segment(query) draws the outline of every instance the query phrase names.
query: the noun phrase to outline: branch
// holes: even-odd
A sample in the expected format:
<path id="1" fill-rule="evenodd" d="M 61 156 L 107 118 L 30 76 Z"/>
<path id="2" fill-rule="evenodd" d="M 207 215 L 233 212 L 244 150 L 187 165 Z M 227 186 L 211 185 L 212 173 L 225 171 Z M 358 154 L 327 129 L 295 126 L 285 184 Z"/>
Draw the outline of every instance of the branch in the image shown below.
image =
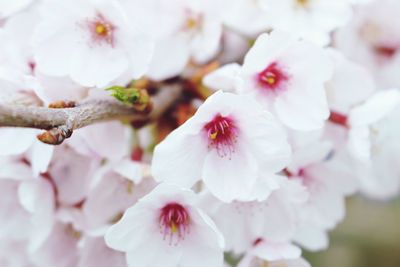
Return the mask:
<path id="1" fill-rule="evenodd" d="M 159 93 L 152 97 L 151 102 L 152 107 L 151 111 L 139 111 L 133 107 L 124 104 L 114 99 L 100 100 L 89 100 L 70 108 L 52 108 L 4 104 L 0 104 L 0 127 L 24 127 L 48 130 L 46 132 L 38 136 L 39 140 L 46 143 L 55 145 L 60 144 L 67 138 L 69 138 L 74 130 L 99 122 L 114 120 L 127 119 L 134 121 L 153 121 L 162 115 L 177 99 L 180 95 L 182 88 L 178 85 L 169 85 L 160 89 Z"/>

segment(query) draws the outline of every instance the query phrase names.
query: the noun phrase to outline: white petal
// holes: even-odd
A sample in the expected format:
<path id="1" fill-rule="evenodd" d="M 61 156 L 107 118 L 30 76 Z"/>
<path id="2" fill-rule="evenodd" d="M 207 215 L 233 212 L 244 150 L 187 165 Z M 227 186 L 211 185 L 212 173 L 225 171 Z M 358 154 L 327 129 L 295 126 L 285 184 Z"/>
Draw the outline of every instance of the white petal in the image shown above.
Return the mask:
<path id="1" fill-rule="evenodd" d="M 322 230 L 313 228 L 311 227 L 307 227 L 305 228 L 301 228 L 298 232 L 294 239 L 295 241 L 305 248 L 312 251 L 316 251 L 323 250 L 327 248 L 328 248 L 329 243 L 328 236 L 326 232 Z"/>
<path id="2" fill-rule="evenodd" d="M 235 89 L 236 80 L 239 73 L 241 67 L 236 63 L 231 63 L 233 64 L 228 64 L 207 75 L 203 78 L 203 84 L 215 90 L 221 90 L 229 92 L 233 92 Z"/>
<path id="3" fill-rule="evenodd" d="M 105 236 L 106 245 L 116 250 L 123 251 L 137 251 L 143 244 L 148 242 L 150 238 L 159 239 L 148 243 L 156 243 L 158 246 L 162 241 L 162 235 L 157 227 L 154 227 L 155 224 L 153 220 L 157 218 L 154 215 L 154 210 L 142 207 L 138 204 L 127 210 L 121 219 L 118 223 L 110 227 Z"/>
<path id="4" fill-rule="evenodd" d="M 201 267 L 205 266 L 216 267 L 220 267 L 223 262 L 223 240 L 220 240 L 222 237 L 211 220 L 204 215 L 197 214 L 192 211 L 191 218 L 194 223 L 193 228 L 194 228 L 189 234 L 183 245 L 183 252 L 179 264 L 182 267 Z M 206 217 L 208 222 L 203 221 Z M 211 222 L 212 227 L 209 226 Z"/>
<path id="5" fill-rule="evenodd" d="M 243 71 L 249 74 L 261 71 L 267 66 L 277 59 L 281 54 L 284 51 L 289 47 L 296 41 L 295 37 L 285 32 L 275 30 L 269 34 L 263 34 L 259 36 L 253 46 L 246 55 L 243 66 Z"/>
<path id="6" fill-rule="evenodd" d="M 75 51 L 76 45 L 75 40 L 79 39 L 76 29 L 70 26 L 56 24 L 50 25 L 42 23 L 36 29 L 35 38 L 43 40 L 34 40 L 37 42 L 35 52 L 35 60 L 38 65 L 38 70 L 43 73 L 48 75 L 61 76 L 67 75 L 69 73 L 70 63 Z M 47 36 L 39 36 L 43 33 L 49 34 Z"/>
<path id="7" fill-rule="evenodd" d="M 118 267 L 125 267 L 126 265 L 125 257 L 123 254 L 113 250 L 107 247 L 106 246 L 102 238 L 86 238 L 83 247 L 81 251 L 82 253 L 79 263 L 78 267 L 111 267 L 109 266 Z"/>
<path id="8" fill-rule="evenodd" d="M 267 241 L 264 241 L 259 244 L 253 249 L 253 253 L 258 257 L 268 261 L 274 261 L 299 258 L 301 256 L 301 252 L 300 248 L 289 243 L 275 243 Z"/>
<path id="9" fill-rule="evenodd" d="M 181 257 L 181 250 L 172 245 L 164 245 L 157 242 L 153 242 L 151 239 L 147 241 L 146 245 L 140 246 L 134 251 L 130 251 L 126 254 L 128 265 L 130 267 L 134 267 L 138 266 L 145 267 L 161 266 L 166 267 L 174 267 L 179 266 L 179 261 Z"/>
<path id="10" fill-rule="evenodd" d="M 210 192 L 222 201 L 229 202 L 236 200 L 242 200 L 244 201 L 253 200 L 252 189 L 258 177 L 258 167 L 255 158 L 244 148 L 239 146 L 239 141 L 236 145 L 235 151 L 228 156 L 223 157 L 215 150 L 211 151 L 207 156 L 204 163 L 204 168 L 202 174 L 203 180 Z"/>
<path id="11" fill-rule="evenodd" d="M 155 48 L 153 57 L 147 75 L 153 79 L 157 80 L 161 80 L 173 77 L 178 75 L 182 72 L 189 60 L 189 47 L 188 40 L 183 36 L 173 36 L 173 37 L 161 40 L 157 42 Z"/>
<path id="12" fill-rule="evenodd" d="M 350 113 L 349 118 L 349 122 L 352 126 L 365 125 L 375 122 L 381 119 L 393 110 L 400 102 L 400 93 L 398 89 L 388 89 L 390 90 L 381 91 L 372 96 L 365 104 L 359 106 L 354 108 Z"/>
<path id="13" fill-rule="evenodd" d="M 119 160 L 128 154 L 130 137 L 129 134 L 130 133 L 129 128 L 125 126 L 119 122 L 115 121 L 111 122 L 100 123 L 94 124 L 79 130 L 74 134 L 79 134 L 81 138 L 83 138 L 88 147 L 99 156 L 105 158 L 115 161 L 115 160 Z"/>
<path id="14" fill-rule="evenodd" d="M 17 155 L 26 152 L 33 143 L 36 137 L 37 130 L 33 129 L 9 128 L 2 128 L 0 131 L 0 145 L 1 149 L 0 151 L 0 155 Z"/>
<path id="15" fill-rule="evenodd" d="M 142 164 L 141 164 L 127 158 L 122 160 L 114 166 L 113 170 L 117 173 L 126 178 L 136 183 L 140 183 L 143 177 L 142 170 Z"/>
<path id="16" fill-rule="evenodd" d="M 191 187 L 197 181 L 201 179 L 201 170 L 203 166 L 204 157 L 206 153 L 207 147 L 206 140 L 203 140 L 199 134 L 186 134 L 183 128 L 181 128 L 171 133 L 166 139 L 156 146 L 152 162 L 152 174 L 157 181 L 164 181 L 187 187 Z M 190 127 L 190 126 L 185 126 L 185 128 Z"/>
<path id="17" fill-rule="evenodd" d="M 69 71 L 71 78 L 76 82 L 84 86 L 93 86 L 102 87 L 107 85 L 124 73 L 129 65 L 126 57 L 120 50 L 115 50 L 111 47 L 95 46 L 96 47 L 82 46 L 72 55 L 71 65 Z"/>
<path id="18" fill-rule="evenodd" d="M 31 149 L 30 156 L 32 167 L 33 174 L 36 178 L 39 174 L 46 172 L 47 170 L 53 155 L 54 147 L 55 146 L 48 145 L 41 142 L 37 140 L 35 140 Z"/>

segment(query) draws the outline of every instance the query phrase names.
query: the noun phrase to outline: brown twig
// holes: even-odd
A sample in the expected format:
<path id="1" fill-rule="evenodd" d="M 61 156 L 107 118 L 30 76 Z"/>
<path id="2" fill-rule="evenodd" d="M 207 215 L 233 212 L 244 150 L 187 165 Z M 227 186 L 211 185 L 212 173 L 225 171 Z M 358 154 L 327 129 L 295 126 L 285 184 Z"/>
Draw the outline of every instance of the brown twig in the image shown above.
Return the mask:
<path id="1" fill-rule="evenodd" d="M 67 138 L 69 138 L 74 130 L 99 122 L 113 120 L 128 119 L 132 121 L 153 121 L 164 113 L 176 100 L 180 95 L 182 88 L 178 85 L 168 85 L 159 90 L 157 94 L 152 97 L 151 101 L 152 109 L 145 111 L 141 111 L 112 99 L 102 100 L 90 100 L 78 104 L 74 107 L 66 108 L 52 108 L 6 104 L 0 104 L 0 127 L 24 127 L 48 130 L 38 136 L 39 140 L 46 143 L 55 145 L 60 144 Z"/>

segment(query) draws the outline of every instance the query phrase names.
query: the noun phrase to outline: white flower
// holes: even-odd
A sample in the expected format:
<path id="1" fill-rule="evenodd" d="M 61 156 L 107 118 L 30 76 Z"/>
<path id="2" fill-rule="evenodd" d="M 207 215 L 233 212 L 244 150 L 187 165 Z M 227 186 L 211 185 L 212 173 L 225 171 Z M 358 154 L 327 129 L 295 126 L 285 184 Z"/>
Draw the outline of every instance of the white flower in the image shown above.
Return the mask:
<path id="1" fill-rule="evenodd" d="M 308 197 L 308 193 L 305 187 L 301 185 L 298 181 L 291 181 L 281 176 L 279 180 L 281 187 L 273 192 L 267 200 L 261 202 L 259 201 L 243 202 L 235 201 L 231 203 L 224 203 L 217 200 L 208 193 L 204 194 L 201 200 L 200 205 L 215 222 L 217 226 L 224 235 L 226 244 L 225 251 L 231 251 L 237 254 L 244 253 L 253 247 L 255 242 L 261 238 L 273 243 L 278 243 L 287 242 L 295 235 L 300 218 L 301 211 Z"/>
<path id="2" fill-rule="evenodd" d="M 29 129 L 5 127 L 0 129 L 0 146 L 1 148 L 0 155 L 7 155 L 5 156 L 13 155 L 25 157 L 29 161 L 32 166 L 32 172 L 35 177 L 42 173 L 46 171 L 53 155 L 54 147 L 43 143 L 37 140 L 37 135 L 42 131 L 34 129 Z"/>
<path id="3" fill-rule="evenodd" d="M 270 29 L 287 31 L 297 36 L 314 42 L 320 45 L 327 45 L 331 42 L 330 33 L 335 29 L 346 24 L 350 18 L 351 14 L 351 6 L 349 0 L 339 0 L 335 1 L 327 0 L 282 0 L 278 1 L 272 0 L 255 0 L 251 1 L 245 0 L 228 0 L 225 5 L 226 9 L 224 16 L 224 21 L 228 27 L 248 36 L 253 37 Z"/>
<path id="4" fill-rule="evenodd" d="M 137 266 L 194 267 L 206 266 L 213 267 L 223 266 L 223 238 L 209 218 L 194 206 L 195 196 L 191 191 L 184 190 L 171 185 L 161 184 L 127 211 L 119 222 L 110 228 L 105 237 L 106 244 L 113 249 L 126 252 L 128 265 L 132 267 Z"/>
<path id="5" fill-rule="evenodd" d="M 346 169 L 337 161 L 330 160 L 326 163 L 315 163 L 303 167 L 299 173 L 289 179 L 301 182 L 304 186 L 309 194 L 309 198 L 306 204 L 302 208 L 300 222 L 294 240 L 299 244 L 309 250 L 315 251 L 328 248 L 329 242 L 328 231 L 334 229 L 338 223 L 344 219 L 345 213 L 345 197 L 350 194 L 353 194 L 358 184 L 354 176 L 351 175 L 351 170 Z"/>
<path id="6" fill-rule="evenodd" d="M 242 34 L 250 37 L 254 37 L 268 29 L 270 26 L 270 17 L 267 10 L 264 7 L 262 1 L 258 0 L 251 1 L 245 0 L 225 0 L 224 22 L 227 27 Z"/>
<path id="7" fill-rule="evenodd" d="M 285 133 L 269 113 L 264 110 L 252 97 L 243 95 L 236 95 L 229 93 L 217 92 L 206 100 L 193 117 L 173 132 L 155 148 L 152 169 L 153 175 L 157 181 L 165 181 L 188 187 L 193 186 L 197 181 L 202 180 L 210 191 L 218 198 L 227 202 L 234 200 L 253 200 L 259 198 L 253 193 L 259 183 L 267 183 L 264 193 L 264 199 L 277 187 L 276 173 L 284 167 L 290 157 L 290 148 L 286 140 Z"/>
<path id="8" fill-rule="evenodd" d="M 326 86 L 329 105 L 330 109 L 338 114 L 347 115 L 350 109 L 354 106 L 363 102 L 376 90 L 373 75 L 363 66 L 347 59 L 340 51 L 333 49 L 328 49 L 327 52 L 333 61 L 335 66 L 333 76 Z"/>
<path id="9" fill-rule="evenodd" d="M 394 121 L 398 112 L 400 103 L 400 91 L 397 89 L 389 89 L 391 90 L 380 91 L 372 96 L 363 104 L 356 106 L 350 111 L 349 118 L 349 124 L 350 128 L 349 137 L 349 148 L 351 153 L 357 158 L 363 160 L 370 158 L 374 148 L 377 152 L 378 148 L 372 146 L 383 144 L 387 144 L 389 143 L 387 138 L 393 137 L 394 131 L 398 128 Z M 384 137 L 386 142 L 382 142 Z"/>
<path id="10" fill-rule="evenodd" d="M 42 20 L 37 27 L 34 35 L 35 59 L 38 65 L 38 70 L 47 75 L 56 76 L 68 76 L 81 85 L 103 87 L 124 76 L 128 76 L 128 79 L 138 78 L 146 72 L 152 53 L 152 44 L 141 32 L 136 22 L 123 10 L 118 1 L 92 0 L 82 0 L 63 1 L 45 1 L 41 9 Z"/>
<path id="11" fill-rule="evenodd" d="M 128 10 L 135 12 L 135 16 L 142 21 L 147 31 L 152 34 L 155 40 L 155 46 L 154 55 L 149 70 L 146 74 L 153 79 L 161 80 L 173 77 L 180 74 L 191 59 L 194 63 L 203 64 L 210 60 L 216 55 L 220 48 L 222 33 L 221 9 L 218 3 L 221 0 L 182 0 L 176 1 L 150 0 L 142 1 L 138 1 L 126 1 L 128 4 Z"/>
<path id="12" fill-rule="evenodd" d="M 3 27 L 4 31 L 1 37 L 2 41 L 0 45 L 0 58 L 2 61 L 2 66 L 6 66 L 14 70 L 24 74 L 32 74 L 34 70 L 34 65 L 31 45 L 29 41 L 36 26 L 39 17 L 37 8 L 29 8 L 29 9 L 13 16 L 8 19 Z"/>
<path id="13" fill-rule="evenodd" d="M 90 190 L 87 195 L 82 207 L 82 211 L 84 218 L 84 226 L 85 232 L 89 235 L 98 236 L 103 235 L 110 225 L 120 219 L 125 210 L 138 201 L 138 199 L 149 193 L 156 185 L 155 181 L 149 177 L 142 180 L 143 177 L 141 165 L 132 161 L 128 163 L 127 160 L 117 164 L 107 165 L 99 169 L 91 181 Z M 125 165 L 132 165 L 129 167 Z"/>
<path id="14" fill-rule="evenodd" d="M 9 18 L 5 24 L 3 33 L 1 37 L 2 41 L 0 45 L 0 59 L 9 70 L 13 70 L 16 74 L 17 78 L 13 81 L 30 82 L 30 87 L 45 104 L 59 100 L 82 100 L 87 94 L 88 89 L 75 83 L 69 77 L 55 77 L 47 76 L 37 70 L 37 64 L 34 60 L 33 55 L 32 43 L 27 41 L 32 39 L 33 34 L 40 19 L 38 4 L 27 10 Z"/>
<path id="15" fill-rule="evenodd" d="M 294 239 L 296 242 L 309 250 L 318 250 L 327 248 L 329 243 L 327 232 L 335 227 L 345 216 L 345 197 L 350 194 L 354 193 L 358 184 L 357 181 L 348 165 L 341 162 L 342 158 L 337 156 L 337 151 L 334 152 L 331 143 L 322 138 L 322 131 L 316 132 L 300 132 L 296 134 L 292 131 L 291 141 L 293 149 L 293 160 L 285 171 L 291 181 L 301 183 L 309 195 L 309 199 L 301 208 L 299 223 Z"/>
<path id="16" fill-rule="evenodd" d="M 373 76 L 381 87 L 387 88 L 400 86 L 400 80 L 397 74 L 400 64 L 400 19 L 397 15 L 400 10 L 400 1 L 390 0 L 381 0 L 379 1 L 372 1 L 368 4 L 357 8 L 352 20 L 347 26 L 340 29 L 335 35 L 335 46 L 345 54 L 348 58 L 357 62 L 368 68 Z"/>
<path id="17" fill-rule="evenodd" d="M 326 45 L 330 43 L 330 32 L 335 29 L 346 24 L 351 16 L 351 6 L 348 0 L 283 0 L 279 1 L 269 0 L 259 0 L 263 3 L 263 8 L 268 11 L 271 28 L 288 31 L 298 36 L 314 42 L 321 45 Z"/>
<path id="18" fill-rule="evenodd" d="M 351 153 L 358 161 L 354 166 L 354 171 L 360 179 L 363 192 L 371 197 L 379 199 L 386 199 L 397 195 L 400 190 L 400 171 L 395 160 L 399 157 L 400 149 L 397 140 L 400 132 L 400 128 L 398 123 L 400 116 L 400 94 L 398 89 L 392 89 L 379 92 L 374 95 L 363 104 L 354 108 L 350 113 L 349 118 L 349 124 L 350 128 L 349 135 L 349 148 Z"/>
<path id="19" fill-rule="evenodd" d="M 239 70 L 237 65 L 233 64 L 225 66 L 205 78 L 205 82 L 215 88 L 219 82 L 224 90 L 228 90 L 231 85 L 240 93 L 248 93 L 256 96 L 258 100 L 275 113 L 282 123 L 292 129 L 305 131 L 321 129 L 329 114 L 329 110 L 324 85 L 333 75 L 333 65 L 327 54 L 321 49 L 310 43 L 298 39 L 294 36 L 280 31 L 274 31 L 270 34 L 261 34 L 246 56 L 242 68 Z"/>

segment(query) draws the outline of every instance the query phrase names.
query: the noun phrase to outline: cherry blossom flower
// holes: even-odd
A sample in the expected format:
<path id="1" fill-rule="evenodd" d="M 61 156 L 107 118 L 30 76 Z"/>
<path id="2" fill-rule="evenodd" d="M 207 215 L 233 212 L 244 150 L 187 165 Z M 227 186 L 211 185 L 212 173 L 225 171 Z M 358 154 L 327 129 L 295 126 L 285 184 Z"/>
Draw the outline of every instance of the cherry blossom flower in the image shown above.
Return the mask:
<path id="1" fill-rule="evenodd" d="M 253 37 L 270 28 L 271 27 L 268 11 L 264 7 L 263 2 L 259 0 L 255 1 L 239 0 L 235 0 L 231 1 L 225 0 L 226 11 L 223 17 L 224 23 L 228 28 L 239 33 L 249 37 Z"/>
<path id="2" fill-rule="evenodd" d="M 340 51 L 333 49 L 326 50 L 335 64 L 334 74 L 331 80 L 326 84 L 326 88 L 329 106 L 331 111 L 345 116 L 349 113 L 350 109 L 363 102 L 376 91 L 375 81 L 368 70 L 363 66 L 347 59 Z M 349 94 L 350 90 L 352 94 Z"/>
<path id="3" fill-rule="evenodd" d="M 217 226 L 224 235 L 226 244 L 225 251 L 231 251 L 237 254 L 244 253 L 253 247 L 255 241 L 260 238 L 269 240 L 270 242 L 283 243 L 293 238 L 297 230 L 300 219 L 300 212 L 309 197 L 305 187 L 301 185 L 298 181 L 290 181 L 283 177 L 279 178 L 280 188 L 274 191 L 266 201 L 257 201 L 243 202 L 235 201 L 231 203 L 224 203 L 214 198 L 210 193 L 203 194 L 200 205 L 215 222 Z M 242 231 L 237 231 L 237 229 L 246 229 Z"/>
<path id="4" fill-rule="evenodd" d="M 33 176 L 37 176 L 41 173 L 45 172 L 47 169 L 52 157 L 54 148 L 51 146 L 41 143 L 36 137 L 41 131 L 33 129 L 28 129 L 12 128 L 8 127 L 0 129 L 0 145 L 2 148 L 0 152 L 0 155 L 10 156 L 11 155 L 17 155 L 25 158 L 29 161 L 32 166 L 32 172 Z"/>
<path id="5" fill-rule="evenodd" d="M 391 125 L 394 121 L 400 102 L 400 92 L 396 88 L 391 90 L 381 91 L 374 95 L 363 104 L 355 107 L 351 110 L 349 117 L 349 124 L 351 128 L 349 135 L 349 147 L 354 156 L 360 159 L 365 159 L 370 157 L 372 152 L 378 150 L 378 147 L 372 148 L 376 145 L 379 145 L 382 138 L 389 138 L 397 128 L 395 125 Z"/>
<path id="6" fill-rule="evenodd" d="M 296 242 L 309 250 L 315 251 L 327 248 L 329 244 L 328 231 L 332 230 L 340 222 L 344 219 L 345 213 L 345 197 L 355 192 L 357 188 L 358 182 L 352 174 L 350 170 L 343 168 L 339 162 L 335 161 L 326 163 L 314 163 L 303 168 L 299 174 L 292 177 L 290 179 L 301 181 L 306 188 L 309 195 L 308 201 L 303 207 L 299 227 L 294 238 Z"/>
<path id="7" fill-rule="evenodd" d="M 16 74 L 17 78 L 14 78 L 14 82 L 19 81 L 20 85 L 29 83 L 30 88 L 45 104 L 62 99 L 67 100 L 79 100 L 84 98 L 88 93 L 88 89 L 76 84 L 67 77 L 49 77 L 37 70 L 37 64 L 34 59 L 32 44 L 26 40 L 31 40 L 40 18 L 38 7 L 35 5 L 25 11 L 13 16 L 5 22 L 0 52 L 0 59 L 5 62 L 8 70 L 12 69 Z M 7 73 L 8 78 L 11 75 Z"/>
<path id="8" fill-rule="evenodd" d="M 156 147 L 152 164 L 152 172 L 157 181 L 166 181 L 189 187 L 201 179 L 212 193 L 221 200 L 229 202 L 233 200 L 253 200 L 258 197 L 254 195 L 254 191 L 259 182 L 266 183 L 267 187 L 264 192 L 264 198 L 277 187 L 276 177 L 275 173 L 281 170 L 285 165 L 290 155 L 290 149 L 286 141 L 284 132 L 269 113 L 263 110 L 254 99 L 248 96 L 240 96 L 228 93 L 217 92 L 206 101 L 192 118 L 172 133 Z M 191 153 L 186 152 L 189 144 L 191 148 Z"/>
<path id="9" fill-rule="evenodd" d="M 328 109 L 324 85 L 331 77 L 332 73 L 332 64 L 322 50 L 305 41 L 300 41 L 294 37 L 285 33 L 274 30 L 271 34 L 264 34 L 259 37 L 254 45 L 247 54 L 242 69 L 241 75 L 244 81 L 239 91 L 253 93 L 266 104 L 270 105 L 279 118 L 286 126 L 299 130 L 314 130 L 322 127 L 324 121 L 328 116 Z"/>
<path id="10" fill-rule="evenodd" d="M 389 198 L 396 195 L 400 189 L 399 171 L 396 166 L 392 161 L 397 158 L 397 154 L 400 150 L 397 145 L 399 143 L 394 141 L 397 137 L 399 132 L 398 122 L 399 116 L 399 105 L 400 95 L 398 89 L 389 90 L 378 92 L 363 104 L 354 108 L 350 113 L 349 120 L 349 124 L 351 128 L 349 134 L 349 144 L 350 152 L 360 161 L 355 165 L 355 172 L 360 179 L 362 191 L 371 197 L 382 199 Z"/>
<path id="11" fill-rule="evenodd" d="M 140 26 L 127 15 L 120 5 L 119 1 L 88 0 L 78 1 L 45 1 L 41 9 L 42 19 L 37 27 L 33 39 L 35 48 L 34 53 L 38 70 L 46 75 L 55 76 L 68 76 L 80 85 L 103 87 L 127 74 L 130 79 L 137 78 L 144 74 L 148 66 L 152 52 L 152 44 L 146 36 L 139 30 Z"/>
<path id="12" fill-rule="evenodd" d="M 346 24 L 351 16 L 351 8 L 350 1 L 346 0 L 341 0 L 333 2 L 328 0 L 283 0 L 278 2 L 271 0 L 258 0 L 254 1 L 238 0 L 226 1 L 227 11 L 224 17 L 224 21 L 228 27 L 248 36 L 253 37 L 270 29 L 281 30 L 289 32 L 297 36 L 314 42 L 319 45 L 325 45 L 329 44 L 331 39 L 329 35 L 332 31 Z"/>
<path id="13" fill-rule="evenodd" d="M 173 77 L 179 75 L 184 69 L 191 59 L 195 64 L 203 64 L 210 60 L 216 55 L 219 50 L 222 36 L 222 24 L 220 4 L 221 0 L 194 0 L 188 1 L 184 0 L 180 0 L 172 2 L 167 2 L 160 0 L 152 0 L 148 1 L 126 1 L 128 9 L 135 12 L 137 18 L 143 22 L 146 30 L 152 34 L 155 40 L 155 46 L 154 55 L 149 70 L 146 74 L 153 79 L 157 80 L 161 80 Z"/>
<path id="14" fill-rule="evenodd" d="M 100 236 L 104 235 L 108 228 L 122 217 L 124 211 L 137 202 L 141 198 L 150 192 L 156 185 L 155 181 L 150 177 L 144 176 L 142 165 L 131 161 L 129 163 L 125 159 L 123 163 L 112 164 L 108 164 L 99 169 L 93 178 L 90 185 L 90 190 L 86 197 L 82 207 L 82 212 L 84 217 L 83 228 L 87 234 L 94 236 Z M 122 169 L 128 172 L 121 171 Z"/>
<path id="15" fill-rule="evenodd" d="M 336 1 L 324 0 L 285 0 L 277 2 L 272 0 L 261 0 L 270 17 L 270 23 L 272 28 L 281 30 L 288 31 L 301 37 L 321 45 L 325 45 L 329 44 L 330 40 L 329 34 L 335 29 L 346 24 L 351 16 L 351 6 L 348 0 L 340 0 Z"/>
<path id="16" fill-rule="evenodd" d="M 400 42 L 399 25 L 399 17 L 395 15 L 400 11 L 400 2 L 391 0 L 383 0 L 381 1 L 373 1 L 356 9 L 356 13 L 348 26 L 342 28 L 335 34 L 335 46 L 345 54 L 350 59 L 361 64 L 369 69 L 372 75 L 381 87 L 387 88 L 400 86 L 400 81 L 397 75 L 394 75 L 400 64 L 399 55 Z M 374 14 L 372 17 L 371 12 Z"/>
<path id="17" fill-rule="evenodd" d="M 291 181 L 298 181 L 309 195 L 307 202 L 303 204 L 300 216 L 297 230 L 293 239 L 297 243 L 309 250 L 319 250 L 327 248 L 329 244 L 328 231 L 332 230 L 345 217 L 345 197 L 355 192 L 358 188 L 358 180 L 354 175 L 351 168 L 343 163 L 340 151 L 333 151 L 334 147 L 323 131 L 305 133 L 301 132 L 296 133 L 292 132 L 290 140 L 293 148 L 293 154 L 292 161 L 285 171 Z"/>
<path id="18" fill-rule="evenodd" d="M 195 195 L 191 192 L 171 185 L 161 184 L 127 211 L 119 222 L 110 228 L 105 237 L 107 245 L 114 249 L 125 252 L 127 256 L 128 266 L 156 266 L 161 264 L 166 267 L 189 266 L 221 266 L 223 262 L 223 238 L 209 218 L 194 205 Z M 158 257 L 153 257 L 156 251 Z"/>

